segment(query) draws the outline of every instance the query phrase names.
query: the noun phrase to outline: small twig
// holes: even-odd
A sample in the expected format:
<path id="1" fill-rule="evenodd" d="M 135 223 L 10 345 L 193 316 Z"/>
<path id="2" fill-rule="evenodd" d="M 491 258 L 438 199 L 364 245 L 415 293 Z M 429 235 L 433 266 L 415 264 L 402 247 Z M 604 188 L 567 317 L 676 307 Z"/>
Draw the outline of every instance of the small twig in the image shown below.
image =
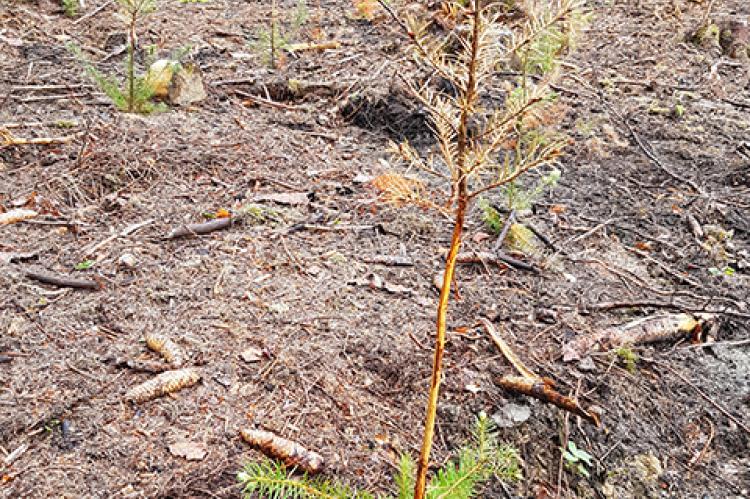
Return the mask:
<path id="1" fill-rule="evenodd" d="M 533 225 L 528 223 L 523 224 L 546 246 L 553 252 L 557 252 L 558 250 L 548 237 Z"/>
<path id="2" fill-rule="evenodd" d="M 708 437 L 701 451 L 689 461 L 688 466 L 690 468 L 701 462 L 714 439 L 715 435 L 715 428 L 713 424 L 710 419 L 706 418 L 706 420 L 708 423 L 710 432 Z"/>
<path id="3" fill-rule="evenodd" d="M 92 17 L 96 15 L 103 10 L 113 3 L 114 0 L 109 0 L 104 3 L 91 12 L 81 17 L 72 23 L 73 25 L 77 25 Z"/>
<path id="4" fill-rule="evenodd" d="M 414 37 L 413 36 L 410 30 L 406 24 L 401 20 L 391 6 L 383 0 L 378 0 L 378 2 L 388 13 L 393 19 L 410 38 Z"/>
<path id="5" fill-rule="evenodd" d="M 512 210 L 508 216 L 505 223 L 492 248 L 493 252 L 500 252 L 501 247 L 504 242 L 511 227 L 515 220 L 516 210 Z M 493 204 L 491 207 L 499 214 L 502 211 L 498 207 Z"/>
<path id="6" fill-rule="evenodd" d="M 621 120 L 627 128 L 635 142 L 647 157 L 653 163 L 673 179 L 680 183 L 685 183 L 694 190 L 697 194 L 705 195 L 705 192 L 692 180 L 679 175 L 673 171 L 661 161 L 661 159 L 654 153 L 653 148 L 650 143 L 639 135 L 631 125 L 628 119 L 620 116 Z"/>
<path id="7" fill-rule="evenodd" d="M 26 103 L 57 100 L 71 99 L 73 98 L 86 97 L 92 94 L 88 93 L 74 93 L 72 94 L 64 94 L 54 95 L 40 96 L 36 96 L 20 99 L 19 98 L 17 102 Z"/>
<path id="8" fill-rule="evenodd" d="M 186 236 L 207 234 L 212 232 L 230 227 L 235 220 L 232 218 L 218 218 L 205 223 L 191 224 L 181 226 L 174 229 L 164 238 L 169 239 L 173 239 Z"/>
<path id="9" fill-rule="evenodd" d="M 24 273 L 28 278 L 47 284 L 59 287 L 64 287 L 80 289 L 98 290 L 102 288 L 99 282 L 87 280 L 76 279 L 65 276 L 54 275 L 36 271 L 28 270 Z"/>
<path id="10" fill-rule="evenodd" d="M 406 267 L 414 265 L 414 260 L 408 256 L 394 255 L 377 255 L 370 257 L 366 257 L 362 259 L 363 262 L 373 264 L 378 264 L 387 266 Z"/>
<path id="11" fill-rule="evenodd" d="M 585 310 L 592 310 L 603 311 L 624 308 L 660 308 L 680 310 L 684 312 L 731 315 L 742 318 L 750 319 L 750 314 L 730 309 L 711 309 L 704 307 L 694 307 L 676 302 L 670 303 L 648 300 L 636 301 L 604 302 L 586 305 Z"/>
<path id="12" fill-rule="evenodd" d="M 255 104 L 260 104 L 279 109 L 294 111 L 300 110 L 302 108 L 299 106 L 294 106 L 278 102 L 258 96 L 236 89 L 232 89 L 233 93 L 242 97 Z"/>

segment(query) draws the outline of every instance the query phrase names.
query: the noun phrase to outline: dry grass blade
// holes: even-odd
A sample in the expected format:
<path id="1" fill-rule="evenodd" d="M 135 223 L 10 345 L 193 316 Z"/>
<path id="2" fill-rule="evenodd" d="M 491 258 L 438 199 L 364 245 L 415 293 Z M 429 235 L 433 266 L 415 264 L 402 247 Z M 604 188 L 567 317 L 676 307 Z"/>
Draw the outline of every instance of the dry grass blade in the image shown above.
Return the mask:
<path id="1" fill-rule="evenodd" d="M 189 368 L 184 369 L 164 372 L 145 382 L 133 388 L 125 395 L 125 399 L 136 403 L 140 403 L 168 394 L 173 393 L 182 389 L 196 384 L 201 378 L 201 374 L 197 369 Z"/>
<path id="2" fill-rule="evenodd" d="M 268 456 L 280 460 L 288 467 L 292 468 L 296 467 L 305 472 L 310 474 L 314 474 L 322 471 L 324 464 L 324 459 L 320 454 L 309 450 L 297 443 L 267 431 L 259 430 L 242 429 L 240 432 L 242 438 L 248 443 Z"/>
<path id="3" fill-rule="evenodd" d="M 146 333 L 144 337 L 147 347 L 158 353 L 168 362 L 176 367 L 178 367 L 182 365 L 184 361 L 184 356 L 181 348 L 176 343 L 166 336 L 164 335 L 153 333 Z"/>
<path id="4" fill-rule="evenodd" d="M 480 321 L 483 326 L 492 340 L 511 365 L 524 377 L 533 380 L 541 381 L 541 378 L 530 370 L 518 357 L 509 346 L 496 331 L 490 321 L 485 318 L 480 318 Z"/>

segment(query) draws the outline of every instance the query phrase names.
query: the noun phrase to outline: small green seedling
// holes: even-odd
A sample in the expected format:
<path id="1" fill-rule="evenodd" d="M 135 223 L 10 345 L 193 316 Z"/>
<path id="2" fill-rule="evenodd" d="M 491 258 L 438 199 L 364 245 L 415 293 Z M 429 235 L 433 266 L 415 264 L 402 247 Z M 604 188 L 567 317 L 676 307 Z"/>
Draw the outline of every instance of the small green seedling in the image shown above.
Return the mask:
<path id="1" fill-rule="evenodd" d="M 592 461 L 593 456 L 583 450 L 578 448 L 576 444 L 572 441 L 568 441 L 567 449 L 562 449 L 566 468 L 581 476 L 588 478 L 590 474 L 587 468 L 593 465 Z"/>
<path id="2" fill-rule="evenodd" d="M 79 270 L 78 271 L 90 269 L 96 263 L 94 262 L 96 261 L 88 259 L 78 263 L 74 266 L 75 270 Z"/>
<path id="3" fill-rule="evenodd" d="M 718 277 L 733 277 L 737 271 L 735 269 L 729 266 L 725 266 L 721 269 L 714 267 L 708 268 L 708 272 L 713 276 Z"/>
<path id="4" fill-rule="evenodd" d="M 64 12 L 67 17 L 73 17 L 77 16 L 80 5 L 79 4 L 79 0 L 62 0 L 62 6 Z"/>
<path id="5" fill-rule="evenodd" d="M 624 362 L 626 370 L 632 374 L 636 372 L 636 364 L 639 359 L 638 355 L 629 347 L 620 347 L 615 350 L 615 354 Z"/>
<path id="6" fill-rule="evenodd" d="M 273 69 L 283 66 L 284 58 L 281 51 L 290 45 L 292 39 L 296 37 L 302 27 L 309 17 L 307 6 L 305 0 L 298 0 L 296 8 L 293 13 L 293 17 L 289 23 L 280 23 L 277 17 L 276 1 L 271 2 L 271 12 L 268 28 L 261 28 L 257 34 L 257 41 L 251 45 L 258 52 L 262 55 L 263 63 Z M 287 29 L 281 24 L 289 24 Z"/>

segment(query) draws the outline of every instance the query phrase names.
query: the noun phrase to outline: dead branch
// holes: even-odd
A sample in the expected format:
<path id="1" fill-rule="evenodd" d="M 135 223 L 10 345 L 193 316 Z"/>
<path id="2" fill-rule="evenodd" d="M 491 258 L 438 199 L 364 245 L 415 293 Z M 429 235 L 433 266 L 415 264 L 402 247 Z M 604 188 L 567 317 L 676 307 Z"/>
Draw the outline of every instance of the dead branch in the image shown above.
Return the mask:
<path id="1" fill-rule="evenodd" d="M 6 129 L 0 128 L 0 149 L 6 147 L 22 145 L 46 145 L 64 143 L 69 143 L 82 134 L 78 133 L 69 136 L 59 137 L 43 137 L 26 139 L 16 137 Z"/>
<path id="2" fill-rule="evenodd" d="M 168 239 L 173 239 L 181 237 L 196 235 L 202 235 L 230 227 L 234 223 L 234 218 L 219 218 L 203 223 L 183 225 L 172 230 L 165 238 Z"/>
<path id="3" fill-rule="evenodd" d="M 699 335 L 703 328 L 715 320 L 715 316 L 711 314 L 697 314 L 693 315 L 684 313 L 645 317 L 631 322 L 607 329 L 591 335 L 582 335 L 563 347 L 563 361 L 568 361 L 579 359 L 598 344 L 603 351 L 625 345 L 633 345 L 653 343 L 663 341 L 673 341 L 687 337 Z"/>
<path id="4" fill-rule="evenodd" d="M 31 270 L 27 270 L 25 273 L 26 277 L 43 283 L 59 287 L 63 287 L 79 289 L 83 289 L 98 290 L 102 287 L 100 283 L 96 281 L 78 279 Z"/>
<path id="5" fill-rule="evenodd" d="M 515 393 L 520 393 L 537 399 L 556 406 L 562 409 L 579 416 L 599 427 L 601 423 L 599 415 L 593 412 L 584 410 L 574 399 L 562 395 L 558 392 L 554 390 L 550 384 L 542 380 L 520 376 L 504 376 L 497 381 L 505 389 Z"/>
<path id="6" fill-rule="evenodd" d="M 281 437 L 268 431 L 258 430 L 243 429 L 239 431 L 242 439 L 252 446 L 270 457 L 281 460 L 287 467 L 294 468 L 298 468 L 303 471 L 310 474 L 314 474 L 322 471 L 324 464 L 324 460 L 321 455 L 313 451 L 308 450 L 301 445 L 293 441 Z"/>

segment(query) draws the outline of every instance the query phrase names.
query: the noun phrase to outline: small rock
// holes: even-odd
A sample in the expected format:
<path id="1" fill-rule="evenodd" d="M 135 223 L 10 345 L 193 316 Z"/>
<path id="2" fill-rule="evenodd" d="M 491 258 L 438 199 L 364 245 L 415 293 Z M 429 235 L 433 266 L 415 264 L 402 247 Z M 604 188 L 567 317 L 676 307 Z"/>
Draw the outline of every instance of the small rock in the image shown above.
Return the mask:
<path id="1" fill-rule="evenodd" d="M 207 453 L 207 451 L 204 444 L 187 441 L 179 441 L 170 445 L 169 448 L 170 453 L 175 456 L 182 457 L 189 461 L 196 461 L 203 460 Z"/>
<path id="2" fill-rule="evenodd" d="M 198 66 L 190 63 L 186 63 L 172 76 L 168 91 L 169 102 L 174 105 L 181 106 L 187 106 L 204 100 L 207 96 L 201 72 Z"/>
<path id="3" fill-rule="evenodd" d="M 263 353 L 261 349 L 254 347 L 249 347 L 243 351 L 240 356 L 244 362 L 251 363 L 260 361 L 263 357 Z"/>
<path id="4" fill-rule="evenodd" d="M 509 403 L 492 415 L 492 419 L 498 427 L 505 428 L 509 428 L 520 425 L 529 419 L 531 414 L 531 410 L 529 406 L 525 406 L 512 403 Z"/>
<path id="5" fill-rule="evenodd" d="M 136 257 L 130 253 L 124 253 L 119 257 L 118 261 L 118 265 L 124 268 L 128 269 L 132 269 L 136 268 L 138 262 Z"/>
<path id="6" fill-rule="evenodd" d="M 596 366 L 591 356 L 586 356 L 578 362 L 578 370 L 585 372 L 591 372 L 596 371 Z"/>
<path id="7" fill-rule="evenodd" d="M 151 64 L 147 72 L 145 79 L 145 84 L 152 89 L 154 97 L 163 99 L 168 97 L 171 84 L 176 68 L 180 66 L 177 61 L 166 59 L 160 59 Z"/>

